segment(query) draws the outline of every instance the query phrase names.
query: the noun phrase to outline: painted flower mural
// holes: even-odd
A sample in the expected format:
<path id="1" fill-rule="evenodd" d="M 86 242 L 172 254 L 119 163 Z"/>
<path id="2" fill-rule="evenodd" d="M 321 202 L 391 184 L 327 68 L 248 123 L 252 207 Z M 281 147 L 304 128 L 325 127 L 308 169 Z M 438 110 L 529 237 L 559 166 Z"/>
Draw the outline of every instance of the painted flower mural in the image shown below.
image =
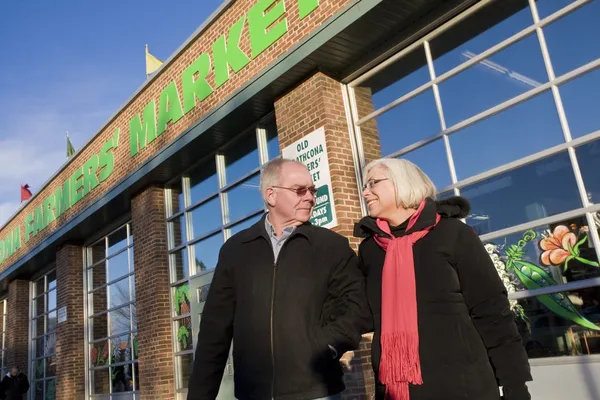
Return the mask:
<path id="1" fill-rule="evenodd" d="M 500 250 L 499 246 L 492 244 L 486 244 L 485 247 L 492 260 L 501 280 L 506 288 L 508 294 L 516 293 L 515 280 L 512 275 L 507 271 L 506 266 L 500 255 Z M 530 325 L 529 320 L 525 314 L 523 307 L 519 304 L 517 300 L 509 300 L 511 310 L 526 323 L 529 331 L 530 329 Z"/>
<path id="2" fill-rule="evenodd" d="M 522 237 L 516 244 L 501 246 L 492 243 L 485 246 L 509 294 L 515 292 L 515 278 L 528 290 L 540 289 L 560 284 L 544 268 L 525 260 L 525 248 L 530 242 L 534 242 L 538 236 L 535 231 L 530 230 L 525 232 Z M 543 252 L 540 256 L 540 263 L 546 267 L 563 265 L 563 271 L 568 268 L 568 261 L 575 259 L 585 264 L 598 267 L 598 263 L 586 259 L 580 256 L 579 248 L 587 239 L 587 231 L 584 226 L 576 233 L 563 225 L 558 225 L 552 233 L 544 233 L 538 245 Z M 600 331 L 600 327 L 585 318 L 574 305 L 566 293 L 559 292 L 550 294 L 536 296 L 537 300 L 555 314 L 588 329 Z M 519 317 L 528 322 L 523 310 L 515 301 L 511 301 L 511 308 Z M 577 241 L 578 235 L 583 237 Z M 504 255 L 500 251 L 504 249 Z"/>
<path id="3" fill-rule="evenodd" d="M 563 265 L 563 270 L 567 270 L 569 261 L 574 259 L 585 264 L 598 267 L 598 263 L 586 259 L 580 256 L 580 246 L 588 240 L 588 235 L 586 234 L 578 241 L 575 233 L 565 225 L 558 225 L 551 234 L 550 231 L 543 235 L 543 239 L 539 243 L 540 248 L 544 251 L 540 258 L 541 264 L 548 266 L 552 265 L 557 266 Z M 588 227 L 582 227 L 580 231 L 586 232 Z"/>

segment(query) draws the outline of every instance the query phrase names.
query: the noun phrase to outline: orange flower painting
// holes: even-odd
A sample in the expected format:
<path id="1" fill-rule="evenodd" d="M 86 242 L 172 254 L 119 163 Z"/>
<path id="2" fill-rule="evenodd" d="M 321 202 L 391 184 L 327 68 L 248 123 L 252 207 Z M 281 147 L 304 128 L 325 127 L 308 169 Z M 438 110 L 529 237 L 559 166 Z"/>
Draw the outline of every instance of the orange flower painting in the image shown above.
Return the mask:
<path id="1" fill-rule="evenodd" d="M 541 263 L 548 266 L 553 265 L 560 265 L 565 262 L 567 258 L 571 255 L 572 250 L 576 244 L 577 239 L 574 233 L 570 231 L 570 229 L 563 225 L 558 225 L 550 235 L 545 236 L 540 242 L 540 248 L 544 251 L 541 257 Z"/>
<path id="2" fill-rule="evenodd" d="M 563 270 L 567 270 L 569 261 L 573 259 L 585 264 L 597 267 L 599 266 L 597 262 L 588 260 L 581 257 L 579 247 L 587 241 L 588 237 L 586 234 L 578 243 L 576 234 L 568 227 L 564 225 L 559 225 L 554 228 L 553 232 L 546 234 L 543 239 L 538 243 L 543 252 L 540 257 L 540 261 L 543 265 L 550 266 L 559 266 L 564 264 Z M 589 231 L 585 227 L 581 227 L 580 233 Z"/>

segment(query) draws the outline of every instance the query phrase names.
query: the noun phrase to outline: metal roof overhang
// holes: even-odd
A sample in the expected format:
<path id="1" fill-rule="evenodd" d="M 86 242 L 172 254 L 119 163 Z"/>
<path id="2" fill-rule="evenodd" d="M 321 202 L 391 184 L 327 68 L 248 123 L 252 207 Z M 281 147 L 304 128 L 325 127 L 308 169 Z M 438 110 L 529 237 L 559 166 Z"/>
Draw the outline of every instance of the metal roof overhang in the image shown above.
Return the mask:
<path id="1" fill-rule="evenodd" d="M 9 279 L 29 277 L 54 260 L 57 248 L 64 243 L 82 244 L 100 231 L 102 227 L 113 225 L 116 220 L 129 212 L 131 199 L 135 193 L 152 184 L 163 185 L 177 176 L 199 160 L 215 152 L 238 134 L 274 109 L 274 100 L 318 70 L 341 81 L 346 81 L 383 60 L 403 46 L 425 34 L 477 1 L 471 0 L 355 0 L 340 12 L 321 25 L 316 31 L 239 89 L 226 100 L 206 114 L 175 140 L 156 152 L 149 160 L 77 215 L 63 225 L 20 259 L 0 273 L 1 286 L 5 288 Z"/>

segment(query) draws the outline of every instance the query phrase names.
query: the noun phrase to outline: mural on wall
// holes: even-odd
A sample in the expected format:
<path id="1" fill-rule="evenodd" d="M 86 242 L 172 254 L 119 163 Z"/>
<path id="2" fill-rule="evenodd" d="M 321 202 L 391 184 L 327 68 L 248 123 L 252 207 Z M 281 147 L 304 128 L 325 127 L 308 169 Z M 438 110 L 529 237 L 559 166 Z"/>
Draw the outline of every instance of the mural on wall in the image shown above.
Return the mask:
<path id="1" fill-rule="evenodd" d="M 176 289 L 174 300 L 174 305 L 177 315 L 183 315 L 190 314 L 191 310 L 190 305 L 189 284 L 186 283 Z M 179 327 L 177 333 L 177 339 L 180 343 L 182 350 L 188 349 L 192 347 L 192 330 L 191 317 L 185 317 L 179 321 Z"/>
<path id="2" fill-rule="evenodd" d="M 542 234 L 540 239 L 534 230 L 526 231 L 517 243 L 503 246 L 492 243 L 486 244 L 485 246 L 509 294 L 517 291 L 515 285 L 520 284 L 527 290 L 539 289 L 560 284 L 549 272 L 549 268 L 554 267 L 566 272 L 569 268 L 569 262 L 575 260 L 586 265 L 599 268 L 599 263 L 585 258 L 581 254 L 580 247 L 588 241 L 588 226 L 572 226 L 558 225 L 552 232 L 548 231 Z M 557 315 L 588 329 L 600 331 L 600 327 L 587 319 L 579 312 L 565 291 L 544 295 L 536 296 L 540 303 Z M 539 266 L 524 259 L 525 247 L 535 243 L 537 238 L 537 245 L 542 252 L 539 258 Z M 510 300 L 511 308 L 515 314 L 525 322 L 530 331 L 530 323 L 523 309 L 516 300 Z"/>

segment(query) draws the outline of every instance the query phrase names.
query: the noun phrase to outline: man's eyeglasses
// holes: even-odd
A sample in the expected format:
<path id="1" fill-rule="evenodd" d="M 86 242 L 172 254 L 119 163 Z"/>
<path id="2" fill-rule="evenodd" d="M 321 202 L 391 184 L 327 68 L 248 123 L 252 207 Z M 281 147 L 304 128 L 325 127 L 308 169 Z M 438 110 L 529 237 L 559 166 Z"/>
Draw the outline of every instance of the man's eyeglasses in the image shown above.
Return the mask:
<path id="1" fill-rule="evenodd" d="M 272 186 L 273 188 L 277 188 L 289 190 L 294 192 L 300 197 L 301 197 L 305 196 L 307 192 L 310 192 L 312 196 L 316 196 L 317 190 L 314 186 L 308 187 L 302 187 L 294 188 L 278 186 Z"/>
<path id="2" fill-rule="evenodd" d="M 382 181 L 388 180 L 388 178 L 384 178 L 380 179 L 372 179 L 366 182 L 363 186 L 363 191 L 367 189 L 372 190 L 374 186 L 378 183 Z"/>

